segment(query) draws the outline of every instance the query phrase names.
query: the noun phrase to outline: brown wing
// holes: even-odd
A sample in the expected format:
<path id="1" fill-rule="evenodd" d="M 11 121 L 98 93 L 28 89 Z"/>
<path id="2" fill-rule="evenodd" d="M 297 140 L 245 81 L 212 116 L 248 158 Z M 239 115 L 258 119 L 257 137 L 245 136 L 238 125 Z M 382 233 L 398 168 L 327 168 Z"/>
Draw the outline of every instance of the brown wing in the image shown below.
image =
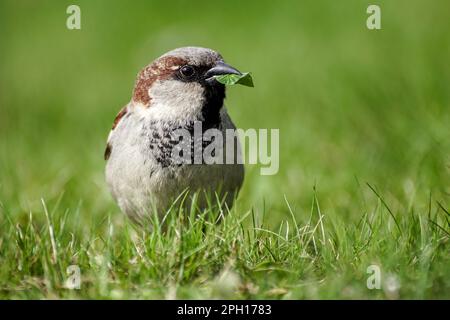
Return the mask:
<path id="1" fill-rule="evenodd" d="M 112 149 L 111 145 L 108 142 L 104 153 L 104 160 L 108 161 L 107 160 L 109 159 Z"/>
<path id="2" fill-rule="evenodd" d="M 127 106 L 124 106 L 116 116 L 113 123 L 111 131 L 112 130 L 114 130 L 117 126 L 121 120 L 127 113 L 128 111 Z M 104 153 L 104 159 L 107 160 L 109 159 L 112 149 L 112 147 L 108 142 Z"/>
<path id="3" fill-rule="evenodd" d="M 114 130 L 122 118 L 126 115 L 128 111 L 127 110 L 127 106 L 126 106 L 122 108 L 115 118 L 113 123 L 112 130 Z"/>

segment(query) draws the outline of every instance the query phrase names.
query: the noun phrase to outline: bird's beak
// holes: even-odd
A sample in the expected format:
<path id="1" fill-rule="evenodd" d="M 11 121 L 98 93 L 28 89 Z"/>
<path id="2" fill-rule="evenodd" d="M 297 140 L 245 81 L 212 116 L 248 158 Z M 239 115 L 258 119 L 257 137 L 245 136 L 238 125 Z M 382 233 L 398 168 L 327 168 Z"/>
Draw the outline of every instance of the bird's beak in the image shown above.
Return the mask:
<path id="1" fill-rule="evenodd" d="M 222 61 L 219 61 L 210 69 L 205 73 L 205 78 L 207 81 L 214 80 L 213 76 L 219 75 L 234 74 L 241 75 L 242 73 L 233 67 L 227 64 Z"/>

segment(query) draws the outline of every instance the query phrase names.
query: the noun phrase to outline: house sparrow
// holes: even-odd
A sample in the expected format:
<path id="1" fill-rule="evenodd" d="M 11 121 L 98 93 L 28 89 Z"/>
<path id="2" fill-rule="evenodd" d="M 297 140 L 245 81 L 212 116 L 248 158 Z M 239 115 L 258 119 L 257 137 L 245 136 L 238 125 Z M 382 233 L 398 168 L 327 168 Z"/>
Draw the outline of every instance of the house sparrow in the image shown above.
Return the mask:
<path id="1" fill-rule="evenodd" d="M 215 75 L 240 74 L 238 70 L 226 64 L 220 54 L 210 49 L 197 47 L 183 47 L 171 51 L 163 55 L 147 66 L 138 74 L 131 101 L 119 112 L 114 121 L 105 152 L 106 168 L 106 180 L 112 194 L 122 211 L 138 224 L 156 212 L 161 216 L 170 208 L 176 198 L 185 191 L 211 194 L 214 202 L 215 192 L 230 207 L 242 184 L 244 176 L 244 170 L 241 159 L 239 142 L 237 136 L 233 136 L 234 150 L 234 164 L 207 164 L 203 161 L 197 164 L 175 162 L 172 156 L 173 147 L 180 141 L 172 135 L 175 130 L 186 129 L 192 133 L 195 123 L 201 122 L 203 131 L 213 128 L 223 133 L 223 144 L 220 151 L 226 156 L 226 140 L 225 129 L 236 129 L 223 104 L 225 96 L 225 86 L 215 79 Z M 206 197 L 199 197 L 196 203 L 201 209 L 207 207 Z M 199 145 L 205 148 L 205 139 Z M 187 204 L 192 199 L 188 197 Z"/>

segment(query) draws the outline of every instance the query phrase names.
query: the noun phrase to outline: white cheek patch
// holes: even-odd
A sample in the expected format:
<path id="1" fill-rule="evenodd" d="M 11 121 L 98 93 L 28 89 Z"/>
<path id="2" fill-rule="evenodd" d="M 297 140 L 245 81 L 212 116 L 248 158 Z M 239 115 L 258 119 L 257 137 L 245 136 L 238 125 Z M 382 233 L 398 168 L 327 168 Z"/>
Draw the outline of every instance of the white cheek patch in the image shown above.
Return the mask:
<path id="1" fill-rule="evenodd" d="M 155 81 L 147 92 L 151 98 L 150 106 L 147 110 L 153 119 L 176 120 L 195 120 L 201 112 L 204 99 L 203 95 L 204 89 L 198 82 L 185 82 L 170 79 L 172 80 Z"/>

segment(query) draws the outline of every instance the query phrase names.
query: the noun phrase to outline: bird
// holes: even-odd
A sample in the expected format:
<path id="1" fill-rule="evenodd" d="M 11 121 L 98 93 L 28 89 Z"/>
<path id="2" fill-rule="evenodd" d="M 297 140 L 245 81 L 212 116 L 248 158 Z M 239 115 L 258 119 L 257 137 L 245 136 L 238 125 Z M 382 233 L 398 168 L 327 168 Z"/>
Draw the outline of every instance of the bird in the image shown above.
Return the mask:
<path id="1" fill-rule="evenodd" d="M 208 207 L 208 195 L 222 200 L 222 204 L 230 209 L 244 181 L 244 170 L 238 134 L 228 139 L 224 132 L 237 129 L 224 106 L 225 92 L 225 85 L 216 80 L 217 76 L 232 74 L 242 75 L 240 71 L 226 63 L 221 54 L 211 49 L 199 47 L 182 47 L 167 52 L 146 66 L 138 73 L 130 102 L 123 107 L 115 118 L 108 137 L 104 157 L 106 161 L 105 177 L 109 190 L 121 210 L 133 221 L 139 224 L 149 221 L 155 215 L 161 219 L 182 195 L 187 194 L 185 205 L 190 206 L 194 200 L 198 209 L 203 210 Z M 202 132 L 212 129 L 224 135 L 223 140 L 215 151 L 224 156 L 230 152 L 226 147 L 226 143 L 233 143 L 232 163 L 206 163 L 203 158 L 200 162 L 180 162 L 173 159 L 174 148 L 180 140 L 173 133 L 181 129 L 193 133 L 196 123 L 200 123 Z M 205 148 L 207 142 L 201 137 L 200 148 Z M 192 139 L 190 147 L 194 148 L 195 139 Z"/>

